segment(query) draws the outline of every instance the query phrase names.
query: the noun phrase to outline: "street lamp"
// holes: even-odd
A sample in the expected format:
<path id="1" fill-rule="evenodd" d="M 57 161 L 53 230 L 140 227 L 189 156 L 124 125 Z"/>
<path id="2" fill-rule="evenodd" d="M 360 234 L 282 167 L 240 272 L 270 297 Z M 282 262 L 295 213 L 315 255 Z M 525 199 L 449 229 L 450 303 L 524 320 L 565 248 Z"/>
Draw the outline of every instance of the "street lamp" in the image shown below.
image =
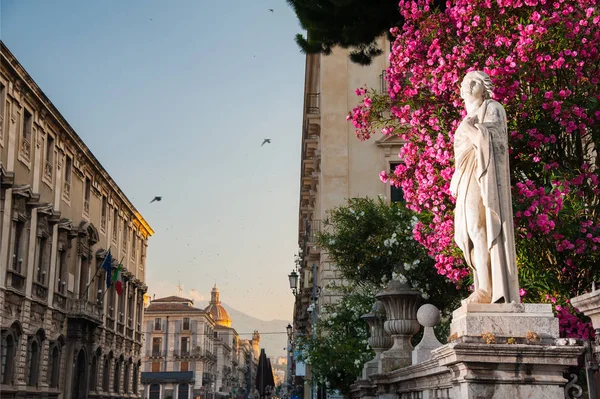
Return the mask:
<path id="1" fill-rule="evenodd" d="M 291 340 L 293 332 L 293 328 L 291 324 L 287 324 L 289 325 L 286 327 L 287 334 L 289 339 Z"/>
<path id="2" fill-rule="evenodd" d="M 294 295 L 296 295 L 298 286 L 298 277 L 299 277 L 298 273 L 294 270 L 288 275 L 290 286 L 290 287 L 292 290 Z"/>

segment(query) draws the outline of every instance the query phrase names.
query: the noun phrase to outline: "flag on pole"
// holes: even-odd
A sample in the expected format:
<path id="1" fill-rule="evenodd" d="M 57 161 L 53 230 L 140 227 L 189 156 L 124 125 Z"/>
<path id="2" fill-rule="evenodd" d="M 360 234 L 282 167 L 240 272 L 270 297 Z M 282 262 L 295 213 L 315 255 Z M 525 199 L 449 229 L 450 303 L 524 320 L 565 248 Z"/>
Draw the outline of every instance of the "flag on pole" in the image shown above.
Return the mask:
<path id="1" fill-rule="evenodd" d="M 122 273 L 121 272 L 122 268 L 122 264 L 119 264 L 114 270 L 112 277 L 112 282 L 115 286 L 118 295 L 121 295 L 123 291 Z"/>
<path id="2" fill-rule="evenodd" d="M 109 288 L 111 284 L 111 280 L 112 274 L 111 276 L 112 268 L 112 257 L 109 249 L 107 254 L 104 260 L 101 265 L 101 266 L 106 272 L 106 284 L 107 288 Z"/>

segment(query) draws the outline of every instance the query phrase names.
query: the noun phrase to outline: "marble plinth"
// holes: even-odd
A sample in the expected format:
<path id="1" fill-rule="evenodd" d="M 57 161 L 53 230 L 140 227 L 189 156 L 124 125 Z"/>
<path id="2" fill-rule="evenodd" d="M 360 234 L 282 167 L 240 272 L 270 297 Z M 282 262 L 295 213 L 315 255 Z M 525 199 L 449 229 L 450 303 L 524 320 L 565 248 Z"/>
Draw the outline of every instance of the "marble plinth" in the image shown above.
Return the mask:
<path id="1" fill-rule="evenodd" d="M 450 337 L 452 341 L 467 342 L 482 342 L 484 333 L 494 335 L 497 343 L 504 343 L 509 338 L 513 338 L 519 343 L 539 336 L 539 343 L 552 343 L 559 335 L 558 319 L 553 315 L 551 304 L 511 304 L 465 304 L 453 312 L 453 317 L 450 329 Z"/>

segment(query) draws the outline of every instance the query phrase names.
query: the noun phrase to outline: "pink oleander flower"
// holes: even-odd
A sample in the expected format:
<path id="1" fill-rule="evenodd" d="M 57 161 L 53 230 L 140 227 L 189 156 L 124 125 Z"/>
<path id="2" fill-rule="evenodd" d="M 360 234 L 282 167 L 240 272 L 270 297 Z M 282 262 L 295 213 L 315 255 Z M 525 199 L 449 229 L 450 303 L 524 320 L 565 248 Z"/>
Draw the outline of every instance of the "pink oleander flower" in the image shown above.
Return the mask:
<path id="1" fill-rule="evenodd" d="M 454 229 L 453 220 L 454 199 L 449 191 L 449 183 L 454 171 L 453 134 L 465 113 L 458 86 L 466 71 L 480 69 L 489 74 L 494 84 L 494 99 L 502 103 L 508 115 L 509 143 L 513 189 L 514 220 L 519 267 L 532 268 L 525 275 L 535 279 L 538 272 L 558 276 L 547 292 L 540 291 L 537 284 L 523 284 L 528 288 L 527 299 L 535 300 L 549 294 L 546 301 L 558 303 L 557 314 L 564 334 L 589 334 L 579 313 L 561 305 L 590 285 L 592 276 L 600 270 L 600 215 L 590 210 L 600 208 L 600 175 L 594 160 L 600 158 L 600 112 L 594 104 L 600 100 L 600 8 L 595 0 L 564 0 L 553 2 L 533 0 L 450 0 L 443 12 L 436 11 L 429 0 L 400 0 L 399 11 L 405 21 L 403 27 L 390 30 L 395 37 L 386 74 L 388 93 L 377 100 L 362 87 L 355 92 L 362 98 L 348 116 L 359 139 L 366 140 L 380 131 L 385 135 L 396 134 L 405 142 L 398 155 L 401 162 L 392 173 L 381 172 L 379 179 L 402 188 L 407 208 L 426 216 L 412 229 L 416 242 L 426 247 L 439 273 L 460 284 L 470 273 L 453 240 Z M 594 269 L 584 273 L 581 268 Z"/>

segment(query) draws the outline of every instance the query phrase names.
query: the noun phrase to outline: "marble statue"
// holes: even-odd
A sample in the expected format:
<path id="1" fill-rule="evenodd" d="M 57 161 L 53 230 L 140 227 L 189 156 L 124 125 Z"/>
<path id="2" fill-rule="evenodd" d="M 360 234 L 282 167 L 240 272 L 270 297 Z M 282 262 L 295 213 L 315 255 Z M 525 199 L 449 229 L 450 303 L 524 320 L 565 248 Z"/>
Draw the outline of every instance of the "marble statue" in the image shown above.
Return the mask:
<path id="1" fill-rule="evenodd" d="M 492 84 L 489 76 L 480 70 L 466 73 L 461 85 L 461 96 L 465 103 L 467 115 L 457 128 L 454 139 L 455 161 L 455 171 L 451 181 L 450 191 L 456 197 L 455 218 L 455 241 L 463 252 L 466 262 L 473 271 L 475 290 L 467 299 L 467 303 L 520 303 L 515 247 L 509 165 L 508 138 L 505 110 L 502 105 L 492 99 Z"/>

